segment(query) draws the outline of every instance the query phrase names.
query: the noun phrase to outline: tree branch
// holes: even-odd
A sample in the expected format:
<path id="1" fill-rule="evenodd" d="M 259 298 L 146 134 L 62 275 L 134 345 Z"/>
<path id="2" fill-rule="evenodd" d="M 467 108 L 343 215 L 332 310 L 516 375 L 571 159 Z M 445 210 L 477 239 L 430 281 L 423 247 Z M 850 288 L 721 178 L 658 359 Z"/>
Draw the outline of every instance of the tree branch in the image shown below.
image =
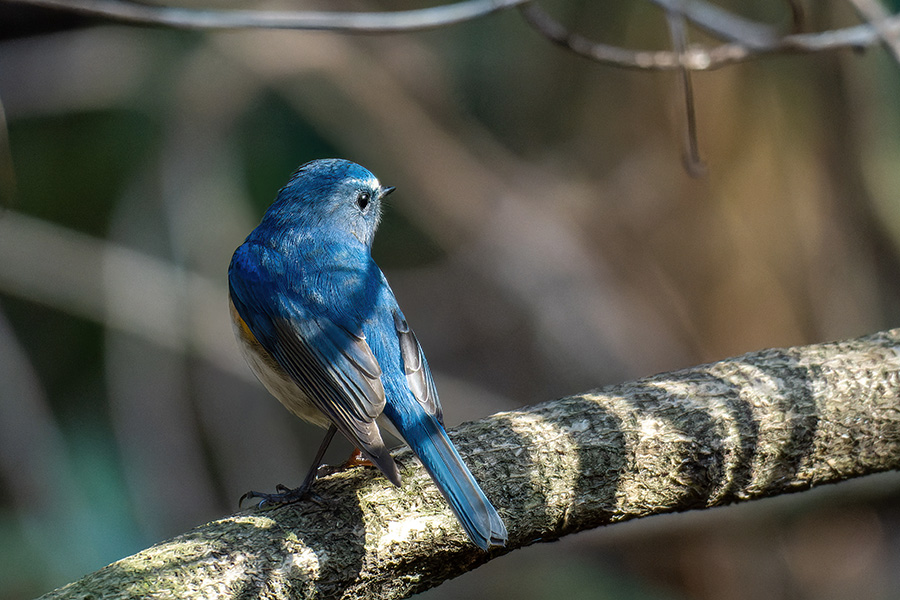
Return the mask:
<path id="1" fill-rule="evenodd" d="M 586 529 L 655 514 L 716 506 L 786 493 L 900 467 L 900 328 L 851 341 L 764 351 L 610 387 L 462 425 L 452 434 L 468 464 L 506 520 L 511 538 L 507 549 L 486 555 L 470 544 L 421 467 L 405 449 L 396 453 L 404 480 L 403 488 L 392 488 L 373 469 L 355 468 L 321 479 L 315 487 L 323 500 L 262 511 L 245 511 L 203 526 L 106 567 L 43 597 L 49 599 L 133 596 L 187 598 L 246 597 L 403 598 L 478 566 L 500 553 Z"/>
<path id="2" fill-rule="evenodd" d="M 650 0 L 655 4 L 666 11 L 682 15 L 684 19 L 703 29 L 720 40 L 734 42 L 754 48 L 760 48 L 772 45 L 777 40 L 778 34 L 772 26 L 747 19 L 703 0 Z"/>
<path id="3" fill-rule="evenodd" d="M 872 27 L 878 35 L 884 45 L 898 64 L 900 64 L 900 39 L 896 31 L 890 31 L 886 25 L 886 20 L 890 16 L 885 7 L 876 0 L 849 0 L 849 2 L 857 11 Z"/>
<path id="4" fill-rule="evenodd" d="M 518 8 L 529 25 L 550 41 L 590 60 L 616 67 L 645 70 L 666 70 L 685 69 L 699 71 L 709 70 L 774 54 L 812 53 L 831 50 L 866 47 L 900 35 L 900 14 L 878 21 L 878 30 L 869 24 L 822 32 L 793 34 L 770 37 L 763 27 L 730 14 L 728 20 L 716 20 L 718 12 L 705 9 L 706 3 L 694 0 L 687 4 L 683 14 L 685 18 L 723 39 L 739 39 L 744 41 L 727 43 L 712 47 L 692 45 L 682 55 L 672 51 L 632 50 L 596 42 L 569 30 L 535 3 L 525 3 Z M 654 0 L 658 5 L 675 7 L 677 0 Z M 704 10 L 687 10 L 696 5 Z"/>
<path id="5" fill-rule="evenodd" d="M 780 35 L 771 26 L 744 18 L 703 0 L 651 0 L 666 11 L 673 12 L 727 43 L 710 48 L 694 44 L 682 53 L 670 51 L 635 50 L 599 43 L 571 31 L 554 19 L 533 0 L 466 0 L 446 5 L 414 10 L 370 13 L 359 12 L 231 10 L 197 9 L 149 5 L 122 0 L 0 0 L 74 12 L 136 24 L 157 25 L 189 29 L 223 30 L 257 28 L 269 29 L 322 30 L 349 33 L 391 33 L 426 30 L 468 21 L 517 6 L 527 23 L 550 41 L 589 59 L 616 67 L 649 70 L 710 70 L 772 54 L 809 53 L 846 48 L 860 48 L 883 42 L 895 53 L 900 32 L 900 15 L 889 16 L 874 0 L 849 0 L 861 11 L 882 16 L 868 24 L 829 31 Z M 789 0 L 795 30 L 802 16 L 798 3 Z"/>
<path id="6" fill-rule="evenodd" d="M 3 0 L 7 2 L 18 2 L 47 8 L 71 11 L 93 16 L 140 24 L 157 25 L 189 29 L 214 29 L 218 30 L 259 28 L 271 29 L 323 30 L 353 33 L 386 33 L 425 30 L 455 24 L 474 19 L 521 4 L 530 0 L 468 0 L 446 5 L 414 10 L 370 13 L 360 12 L 293 11 L 227 10 L 195 9 L 147 5 L 121 0 Z"/>

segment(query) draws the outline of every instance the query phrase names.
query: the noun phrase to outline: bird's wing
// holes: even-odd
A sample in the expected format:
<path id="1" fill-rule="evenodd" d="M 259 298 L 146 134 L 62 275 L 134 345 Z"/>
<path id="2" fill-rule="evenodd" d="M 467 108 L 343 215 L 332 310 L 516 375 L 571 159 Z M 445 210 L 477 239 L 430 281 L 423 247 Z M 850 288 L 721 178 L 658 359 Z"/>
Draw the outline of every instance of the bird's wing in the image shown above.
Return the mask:
<path id="1" fill-rule="evenodd" d="M 421 347 L 414 333 L 401 313 L 395 309 L 393 315 L 395 328 L 398 335 L 403 365 L 409 387 L 417 401 L 443 425 L 442 410 L 434 381 Z"/>
<path id="2" fill-rule="evenodd" d="M 294 294 L 287 294 L 274 282 L 284 267 L 284 257 L 261 245 L 245 244 L 235 253 L 229 272 L 229 286 L 235 308 L 264 349 L 272 355 L 279 365 L 305 393 L 309 399 L 395 483 L 399 484 L 399 474 L 385 446 L 375 421 L 385 408 L 385 394 L 381 379 L 381 369 L 363 334 L 353 332 L 325 316 L 315 313 Z"/>

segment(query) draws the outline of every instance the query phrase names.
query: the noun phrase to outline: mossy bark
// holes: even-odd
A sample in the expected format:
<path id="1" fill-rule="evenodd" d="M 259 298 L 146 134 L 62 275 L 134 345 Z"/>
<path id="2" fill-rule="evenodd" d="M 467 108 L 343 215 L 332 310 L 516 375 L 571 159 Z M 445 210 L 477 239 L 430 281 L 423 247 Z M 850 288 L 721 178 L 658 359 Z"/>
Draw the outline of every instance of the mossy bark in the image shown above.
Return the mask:
<path id="1" fill-rule="evenodd" d="M 264 511 L 248 510 L 208 524 L 115 563 L 43 597 L 47 598 L 401 598 L 428 588 L 518 547 L 598 526 L 660 513 L 709 507 L 781 494 L 900 467 L 900 328 L 845 342 L 764 351 L 627 383 L 464 424 L 451 433 L 462 454 L 505 520 L 510 534 L 508 548 L 487 554 L 470 544 L 426 474 L 406 449 L 396 453 L 405 484 L 394 489 L 372 468 L 355 468 L 318 480 L 315 489 L 322 499 Z"/>

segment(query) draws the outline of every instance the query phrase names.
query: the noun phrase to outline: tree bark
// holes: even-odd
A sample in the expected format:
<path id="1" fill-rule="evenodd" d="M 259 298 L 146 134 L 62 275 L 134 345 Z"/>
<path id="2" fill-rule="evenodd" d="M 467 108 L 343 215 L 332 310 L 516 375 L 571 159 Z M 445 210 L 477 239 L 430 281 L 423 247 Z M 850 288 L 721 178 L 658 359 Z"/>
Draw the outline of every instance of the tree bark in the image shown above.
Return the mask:
<path id="1" fill-rule="evenodd" d="M 321 499 L 268 510 L 247 510 L 210 523 L 117 562 L 42 598 L 313 598 L 403 598 L 465 572 L 505 552 L 586 529 L 655 514 L 716 506 L 786 493 L 900 467 L 900 328 L 849 341 L 763 351 L 610 387 L 461 425 L 451 434 L 468 464 L 505 520 L 510 536 L 507 548 L 485 554 L 470 543 L 416 459 L 405 449 L 395 452 L 405 482 L 401 489 L 392 487 L 372 468 L 352 468 L 319 480 L 314 487 Z"/>

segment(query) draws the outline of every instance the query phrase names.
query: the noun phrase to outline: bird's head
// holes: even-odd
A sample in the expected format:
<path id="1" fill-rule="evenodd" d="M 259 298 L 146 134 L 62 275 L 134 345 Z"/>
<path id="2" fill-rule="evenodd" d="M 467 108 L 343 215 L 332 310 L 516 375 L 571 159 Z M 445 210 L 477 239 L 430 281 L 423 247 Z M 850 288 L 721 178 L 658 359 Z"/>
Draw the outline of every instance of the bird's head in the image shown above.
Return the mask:
<path id="1" fill-rule="evenodd" d="M 321 159 L 309 162 L 301 166 L 281 190 L 266 216 L 281 224 L 290 227 L 322 228 L 350 234 L 366 246 L 370 248 L 381 216 L 381 200 L 395 188 L 384 187 L 372 173 L 358 164 L 342 159 Z"/>

